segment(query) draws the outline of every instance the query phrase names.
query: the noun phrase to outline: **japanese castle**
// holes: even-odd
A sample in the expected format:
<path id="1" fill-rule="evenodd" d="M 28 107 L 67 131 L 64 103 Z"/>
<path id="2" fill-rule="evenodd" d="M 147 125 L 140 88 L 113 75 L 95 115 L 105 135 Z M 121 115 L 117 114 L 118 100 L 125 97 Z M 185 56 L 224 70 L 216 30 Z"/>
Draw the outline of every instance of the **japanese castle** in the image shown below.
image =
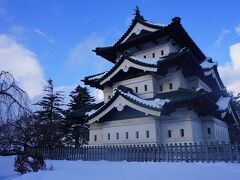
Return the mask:
<path id="1" fill-rule="evenodd" d="M 109 71 L 90 76 L 84 78 L 83 82 L 87 85 L 102 90 L 104 94 L 104 101 L 97 109 L 93 109 L 86 113 L 90 127 L 89 145 L 121 145 L 144 144 L 187 143 L 218 141 L 228 142 L 229 138 L 228 125 L 240 123 L 239 117 L 234 108 L 232 100 L 228 95 L 218 72 L 216 62 L 206 56 L 199 48 L 191 38 L 183 27 L 179 17 L 174 17 L 170 23 L 166 25 L 156 24 L 145 19 L 137 8 L 134 17 L 130 26 L 118 41 L 114 45 L 106 47 L 97 47 L 94 51 L 97 55 L 102 57 L 111 62 L 113 66 Z"/>

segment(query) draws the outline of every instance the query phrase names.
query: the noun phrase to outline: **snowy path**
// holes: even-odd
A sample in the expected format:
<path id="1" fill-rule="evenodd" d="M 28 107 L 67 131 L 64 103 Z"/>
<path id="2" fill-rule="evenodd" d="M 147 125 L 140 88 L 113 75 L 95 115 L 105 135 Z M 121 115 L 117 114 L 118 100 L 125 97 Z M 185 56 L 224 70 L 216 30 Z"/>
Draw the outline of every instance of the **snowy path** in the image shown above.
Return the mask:
<path id="1" fill-rule="evenodd" d="M 18 176 L 14 179 L 19 180 L 68 180 L 77 179 L 100 180 L 149 180 L 157 180 L 161 179 L 174 180 L 223 180 L 229 179 L 234 180 L 240 180 L 240 164 L 222 163 L 169 163 L 165 162 L 161 163 L 147 162 L 149 163 L 125 162 L 109 162 L 101 161 L 95 162 L 73 161 L 69 161 L 64 160 L 60 161 L 47 161 L 47 165 L 52 164 L 54 167 L 54 171 L 41 171 L 36 173 L 32 173 L 26 174 L 22 176 Z M 0 157 L 0 166 L 1 170 L 0 177 L 14 176 L 13 172 L 9 168 L 7 171 L 7 165 L 4 169 L 6 175 L 3 175 L 2 170 L 2 157 Z M 8 169 L 10 166 L 8 164 Z"/>

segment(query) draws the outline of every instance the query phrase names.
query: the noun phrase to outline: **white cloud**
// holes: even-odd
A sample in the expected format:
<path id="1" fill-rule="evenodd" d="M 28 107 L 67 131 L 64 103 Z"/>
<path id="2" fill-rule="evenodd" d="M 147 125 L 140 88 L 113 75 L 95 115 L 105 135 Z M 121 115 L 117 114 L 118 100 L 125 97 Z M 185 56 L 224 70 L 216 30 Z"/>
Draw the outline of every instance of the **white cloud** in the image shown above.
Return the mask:
<path id="1" fill-rule="evenodd" d="M 239 25 L 235 27 L 235 31 L 240 37 L 240 23 Z"/>
<path id="2" fill-rule="evenodd" d="M 23 26 L 19 25 L 15 25 L 10 28 L 10 32 L 15 35 L 22 36 L 26 31 L 26 30 Z"/>
<path id="3" fill-rule="evenodd" d="M 230 51 L 231 63 L 228 63 L 223 66 L 219 66 L 219 71 L 224 83 L 228 90 L 232 91 L 236 93 L 240 93 L 240 43 L 238 43 L 231 45 L 229 49 Z"/>
<path id="4" fill-rule="evenodd" d="M 220 33 L 217 39 L 216 40 L 213 44 L 214 46 L 218 46 L 222 43 L 226 36 L 227 35 L 232 31 L 225 29 L 223 29 Z"/>
<path id="5" fill-rule="evenodd" d="M 39 95 L 42 91 L 43 75 L 43 71 L 41 67 L 35 54 L 29 50 L 21 44 L 17 43 L 13 38 L 9 36 L 4 34 L 0 34 L 0 71 L 5 70 L 3 71 L 8 71 L 13 74 L 13 75 L 20 85 L 29 95 L 32 98 L 37 95 Z"/>
<path id="6" fill-rule="evenodd" d="M 109 68 L 107 66 L 111 64 L 106 60 L 101 58 L 91 51 L 97 47 L 105 46 L 104 45 L 104 38 L 105 37 L 94 34 L 92 34 L 84 40 L 78 43 L 70 52 L 69 57 L 67 63 L 68 67 L 72 70 L 78 71 L 81 79 L 84 76 L 96 74 L 104 71 Z"/>
<path id="7" fill-rule="evenodd" d="M 110 69 L 111 63 L 110 63 L 106 60 L 101 58 L 91 51 L 97 47 L 101 47 L 105 45 L 104 37 L 96 34 L 92 34 L 84 40 L 78 43 L 70 52 L 68 61 L 68 65 L 71 69 L 72 70 L 77 70 L 79 73 L 81 79 L 86 76 L 96 74 Z M 94 88 L 90 88 L 91 95 L 95 97 L 97 102 L 99 102 L 103 100 L 103 92 L 100 90 Z"/>
<path id="8" fill-rule="evenodd" d="M 96 101 L 96 102 L 100 102 L 104 100 L 104 96 L 103 91 L 98 89 L 94 89 L 92 92 L 92 95 L 95 97 Z"/>
<path id="9" fill-rule="evenodd" d="M 54 43 L 55 42 L 54 39 L 42 31 L 36 28 L 34 30 L 35 34 L 36 33 L 40 36 L 41 36 L 46 39 L 49 43 Z"/>

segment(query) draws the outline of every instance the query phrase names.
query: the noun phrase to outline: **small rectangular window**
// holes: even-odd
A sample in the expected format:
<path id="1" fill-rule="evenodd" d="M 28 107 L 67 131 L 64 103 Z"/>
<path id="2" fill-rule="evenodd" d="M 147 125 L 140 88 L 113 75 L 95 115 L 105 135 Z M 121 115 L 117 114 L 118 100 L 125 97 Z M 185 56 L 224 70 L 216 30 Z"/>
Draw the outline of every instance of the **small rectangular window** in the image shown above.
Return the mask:
<path id="1" fill-rule="evenodd" d="M 168 137 L 171 138 L 171 130 L 168 130 Z"/>
<path id="2" fill-rule="evenodd" d="M 161 50 L 161 55 L 164 55 L 164 50 Z"/>
<path id="3" fill-rule="evenodd" d="M 94 135 L 94 141 L 97 141 L 97 135 Z"/>
<path id="4" fill-rule="evenodd" d="M 146 56 L 144 55 L 145 60 L 146 58 Z"/>
<path id="5" fill-rule="evenodd" d="M 161 84 L 160 86 L 160 92 L 164 91 L 163 90 L 163 86 Z"/>
<path id="6" fill-rule="evenodd" d="M 146 138 L 149 138 L 149 131 L 147 129 L 146 134 Z"/>
<path id="7" fill-rule="evenodd" d="M 108 140 L 110 140 L 110 133 L 108 133 Z"/>
<path id="8" fill-rule="evenodd" d="M 119 140 L 119 133 L 116 133 L 116 139 Z"/>
<path id="9" fill-rule="evenodd" d="M 169 83 L 169 89 L 173 89 L 173 84 L 171 83 Z"/>
<path id="10" fill-rule="evenodd" d="M 211 134 L 211 128 L 207 128 L 208 135 L 209 134 Z"/>
<path id="11" fill-rule="evenodd" d="M 144 85 L 144 88 L 146 92 L 147 90 L 147 85 Z"/>
<path id="12" fill-rule="evenodd" d="M 184 137 L 184 129 L 181 129 L 180 131 L 181 137 Z"/>
<path id="13" fill-rule="evenodd" d="M 139 137 L 139 133 L 140 132 L 136 131 L 136 139 L 140 138 Z"/>
<path id="14" fill-rule="evenodd" d="M 135 92 L 138 93 L 138 87 L 135 87 Z"/>
<path id="15" fill-rule="evenodd" d="M 125 135 L 126 139 L 130 138 L 129 137 L 128 133 L 127 131 Z"/>
<path id="16" fill-rule="evenodd" d="M 109 99 L 112 97 L 109 95 L 108 98 Z"/>
<path id="17" fill-rule="evenodd" d="M 152 53 L 152 58 L 155 58 L 155 53 Z"/>

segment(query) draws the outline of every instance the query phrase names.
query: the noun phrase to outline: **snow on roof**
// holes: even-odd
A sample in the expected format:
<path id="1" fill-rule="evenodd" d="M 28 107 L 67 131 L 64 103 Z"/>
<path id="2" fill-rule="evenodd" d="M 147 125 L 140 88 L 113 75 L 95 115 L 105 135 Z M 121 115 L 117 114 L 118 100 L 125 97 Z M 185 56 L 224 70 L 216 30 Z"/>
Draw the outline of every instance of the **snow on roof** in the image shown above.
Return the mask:
<path id="1" fill-rule="evenodd" d="M 100 74 L 92 77 L 88 78 L 88 80 L 96 80 L 102 78 L 106 73 L 107 75 L 108 71 L 105 72 Z"/>
<path id="2" fill-rule="evenodd" d="M 211 63 L 211 58 L 207 58 L 199 65 L 204 69 L 210 69 L 214 66 L 217 65 L 215 61 L 214 63 L 213 60 Z"/>
<path id="3" fill-rule="evenodd" d="M 85 113 L 85 115 L 90 116 L 94 114 L 94 113 L 98 111 L 94 109 L 90 111 Z"/>
<path id="4" fill-rule="evenodd" d="M 217 108 L 221 111 L 223 111 L 227 109 L 230 101 L 232 99 L 229 97 L 225 97 L 221 96 L 218 100 L 216 104 L 217 104 L 219 108 Z"/>
<path id="5" fill-rule="evenodd" d="M 145 21 L 146 23 L 151 24 L 156 26 L 160 26 L 163 27 L 168 25 L 165 24 L 157 23 L 150 21 Z"/>
<path id="6" fill-rule="evenodd" d="M 122 94 L 142 104 L 149 106 L 149 107 L 161 109 L 165 103 L 167 103 L 171 100 L 165 99 L 161 99 L 157 98 L 153 100 L 147 100 L 140 98 L 139 97 L 134 95 L 129 92 L 126 93 L 121 91 L 122 90 L 119 90 L 121 94 Z"/>
<path id="7" fill-rule="evenodd" d="M 157 62 L 161 59 L 159 58 L 142 58 L 138 57 L 131 55 L 133 56 L 130 56 L 131 59 L 144 63 L 153 65 L 157 65 Z"/>
<path id="8" fill-rule="evenodd" d="M 122 90 L 116 89 L 115 89 L 112 96 L 113 98 L 115 94 L 118 91 L 123 95 L 128 97 L 133 100 L 141 104 L 154 108 L 160 109 L 165 105 L 163 104 L 167 103 L 171 101 L 168 99 L 161 99 L 157 98 L 153 100 L 146 100 L 139 97 L 130 93 L 131 92 L 123 92 Z M 94 114 L 102 108 L 103 106 L 99 108 L 100 109 L 94 110 L 94 109 L 90 111 L 85 113 L 85 115 L 90 116 Z"/>

